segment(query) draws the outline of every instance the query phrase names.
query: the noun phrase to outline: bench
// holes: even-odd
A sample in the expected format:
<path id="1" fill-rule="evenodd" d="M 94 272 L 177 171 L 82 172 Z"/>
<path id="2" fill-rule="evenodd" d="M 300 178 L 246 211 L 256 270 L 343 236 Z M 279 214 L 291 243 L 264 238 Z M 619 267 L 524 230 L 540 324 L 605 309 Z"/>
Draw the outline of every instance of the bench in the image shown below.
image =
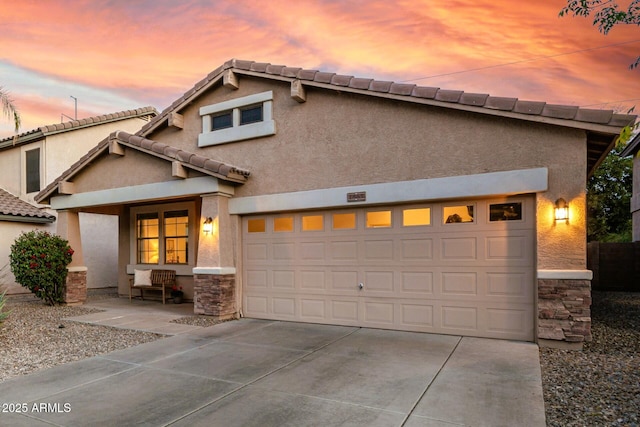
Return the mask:
<path id="1" fill-rule="evenodd" d="M 166 302 L 167 289 L 169 289 L 169 295 L 176 283 L 176 273 L 174 270 L 152 269 L 150 275 L 151 285 L 135 285 L 135 276 L 129 279 L 130 289 L 129 291 L 130 301 L 132 300 L 132 289 L 139 289 L 141 299 L 144 300 L 144 291 L 151 290 L 162 292 L 162 301 L 164 305 Z"/>

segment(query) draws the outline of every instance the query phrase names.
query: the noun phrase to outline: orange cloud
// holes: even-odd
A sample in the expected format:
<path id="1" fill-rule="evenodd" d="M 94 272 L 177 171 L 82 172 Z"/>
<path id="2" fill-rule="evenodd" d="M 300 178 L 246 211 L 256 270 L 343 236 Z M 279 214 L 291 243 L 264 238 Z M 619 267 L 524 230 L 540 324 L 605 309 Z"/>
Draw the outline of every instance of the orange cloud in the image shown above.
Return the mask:
<path id="1" fill-rule="evenodd" d="M 38 2 L 15 2 L 8 6 L 0 6 L 0 20 L 4 23 L 0 38 L 3 49 L 0 59 L 42 76 L 95 90 L 117 94 L 114 99 L 141 100 L 138 106 L 154 105 L 161 110 L 222 62 L 233 57 L 398 81 L 411 79 L 421 85 L 572 104 L 595 104 L 618 100 L 640 98 L 640 76 L 626 67 L 640 52 L 640 43 L 593 50 L 585 49 L 637 39 L 637 28 L 617 28 L 605 37 L 592 27 L 590 19 L 558 18 L 558 12 L 564 1 L 514 3 L 510 0 L 400 0 L 393 2 L 374 0 L 302 0 L 294 2 L 279 0 L 257 3 L 248 0 L 230 1 L 92 1 L 86 0 L 66 1 L 42 0 Z M 52 86 L 43 89 L 35 79 L 25 96 L 46 98 Z M 112 111 L 133 107 L 113 104 Z M 38 111 L 27 113 L 39 118 L 38 106 L 27 104 Z"/>

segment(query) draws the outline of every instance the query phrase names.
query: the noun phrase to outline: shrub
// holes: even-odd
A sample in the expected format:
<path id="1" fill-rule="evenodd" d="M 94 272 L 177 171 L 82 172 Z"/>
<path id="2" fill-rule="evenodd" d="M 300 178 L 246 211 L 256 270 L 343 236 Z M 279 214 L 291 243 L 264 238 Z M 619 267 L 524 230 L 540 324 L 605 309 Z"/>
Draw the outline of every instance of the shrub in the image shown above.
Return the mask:
<path id="1" fill-rule="evenodd" d="M 10 266 L 17 283 L 27 288 L 38 297 L 51 305 L 64 302 L 64 287 L 68 271 L 67 267 L 71 261 L 74 252 L 66 240 L 56 235 L 42 231 L 31 231 L 20 235 L 11 247 L 10 260 Z"/>

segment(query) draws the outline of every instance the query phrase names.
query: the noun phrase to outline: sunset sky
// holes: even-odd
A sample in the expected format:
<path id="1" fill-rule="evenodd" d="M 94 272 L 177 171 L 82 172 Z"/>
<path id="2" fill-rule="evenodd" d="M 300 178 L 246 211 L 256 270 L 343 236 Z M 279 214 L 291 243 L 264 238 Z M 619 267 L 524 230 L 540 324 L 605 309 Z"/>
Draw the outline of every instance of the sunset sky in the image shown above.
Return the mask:
<path id="1" fill-rule="evenodd" d="M 10 93 L 23 118 L 22 132 L 68 119 L 61 115 L 74 117 L 74 96 L 78 101 L 78 118 L 151 105 L 161 111 L 210 72 L 231 57 L 400 82 L 553 103 L 612 109 L 623 112 L 640 102 L 640 71 L 627 69 L 640 53 L 640 27 L 615 27 L 607 37 L 599 33 L 588 18 L 557 17 L 565 0 L 526 1 L 500 0 L 271 0 L 267 1 L 219 0 L 38 0 L 0 1 L 0 85 Z M 0 122 L 0 137 L 13 135 L 13 125 L 4 116 Z"/>

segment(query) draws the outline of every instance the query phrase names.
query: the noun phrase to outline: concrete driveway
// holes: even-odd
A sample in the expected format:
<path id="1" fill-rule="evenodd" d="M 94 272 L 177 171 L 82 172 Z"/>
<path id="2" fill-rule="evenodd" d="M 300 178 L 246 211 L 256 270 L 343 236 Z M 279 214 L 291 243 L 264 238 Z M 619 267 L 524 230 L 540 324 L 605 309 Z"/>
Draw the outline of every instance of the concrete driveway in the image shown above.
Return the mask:
<path id="1" fill-rule="evenodd" d="M 298 323 L 243 319 L 206 328 L 198 328 L 161 340 L 46 370 L 0 383 L 0 425 L 23 426 L 111 426 L 115 425 L 182 426 L 445 426 L 459 425 L 482 426 L 545 426 L 538 348 L 535 344 L 463 337 Z M 16 414 L 16 404 L 27 410 Z"/>

